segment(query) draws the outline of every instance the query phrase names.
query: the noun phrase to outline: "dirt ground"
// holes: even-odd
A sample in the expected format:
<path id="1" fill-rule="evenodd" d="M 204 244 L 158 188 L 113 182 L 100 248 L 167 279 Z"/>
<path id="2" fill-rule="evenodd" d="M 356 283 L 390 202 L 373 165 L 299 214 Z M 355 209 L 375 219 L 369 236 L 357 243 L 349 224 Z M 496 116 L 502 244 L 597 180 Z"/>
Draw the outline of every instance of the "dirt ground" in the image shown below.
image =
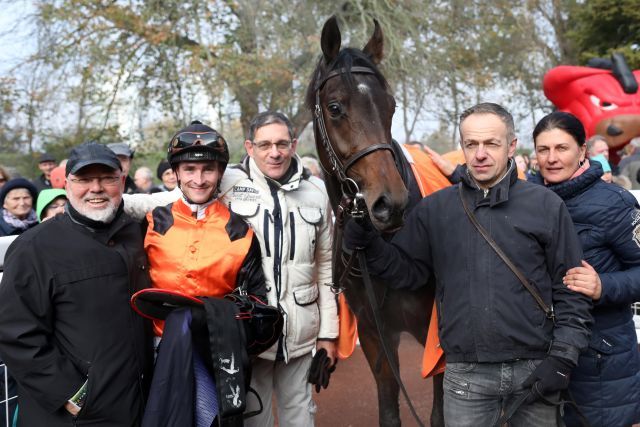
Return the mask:
<path id="1" fill-rule="evenodd" d="M 378 425 L 378 409 L 375 382 L 363 353 L 359 346 L 349 359 L 341 361 L 333 375 L 328 389 L 314 395 L 318 408 L 315 424 L 319 427 L 369 427 Z M 423 348 L 411 337 L 405 334 L 401 341 L 400 350 L 401 376 L 420 418 L 425 425 L 429 425 L 428 421 L 430 414 L 432 402 L 432 381 L 421 379 L 420 368 Z M 416 425 L 402 396 L 400 399 L 402 426 L 412 426 Z"/>

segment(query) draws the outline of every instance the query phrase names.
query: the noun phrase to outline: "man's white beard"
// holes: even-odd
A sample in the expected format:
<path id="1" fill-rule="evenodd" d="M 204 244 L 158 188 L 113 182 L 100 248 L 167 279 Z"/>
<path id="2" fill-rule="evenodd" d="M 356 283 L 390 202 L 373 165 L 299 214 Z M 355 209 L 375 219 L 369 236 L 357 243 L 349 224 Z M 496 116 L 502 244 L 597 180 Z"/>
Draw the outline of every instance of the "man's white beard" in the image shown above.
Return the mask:
<path id="1" fill-rule="evenodd" d="M 84 198 L 89 199 L 98 196 L 105 197 L 109 199 L 108 205 L 104 208 L 99 210 L 89 208 L 85 206 L 85 202 L 83 200 L 79 200 L 70 195 L 68 196 L 70 204 L 82 215 L 94 221 L 105 223 L 110 223 L 115 218 L 118 208 L 118 204 L 115 203 L 113 199 L 103 194 L 99 194 Z"/>

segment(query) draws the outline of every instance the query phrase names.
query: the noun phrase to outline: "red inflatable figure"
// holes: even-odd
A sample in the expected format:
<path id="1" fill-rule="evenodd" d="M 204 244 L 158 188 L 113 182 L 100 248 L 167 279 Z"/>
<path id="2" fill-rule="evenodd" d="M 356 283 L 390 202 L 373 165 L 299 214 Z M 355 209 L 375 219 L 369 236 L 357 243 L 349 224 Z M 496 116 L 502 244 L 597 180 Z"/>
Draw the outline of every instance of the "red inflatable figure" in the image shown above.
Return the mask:
<path id="1" fill-rule="evenodd" d="M 621 54 L 613 54 L 611 60 L 597 58 L 588 62 L 588 66 L 558 66 L 547 72 L 544 78 L 543 85 L 545 95 L 559 110 L 572 113 L 582 121 L 588 138 L 596 133 L 605 137 L 610 149 L 610 158 L 616 165 L 619 159 L 618 151 L 633 138 L 640 135 L 640 93 L 637 88 L 640 80 L 640 70 L 631 71 Z"/>

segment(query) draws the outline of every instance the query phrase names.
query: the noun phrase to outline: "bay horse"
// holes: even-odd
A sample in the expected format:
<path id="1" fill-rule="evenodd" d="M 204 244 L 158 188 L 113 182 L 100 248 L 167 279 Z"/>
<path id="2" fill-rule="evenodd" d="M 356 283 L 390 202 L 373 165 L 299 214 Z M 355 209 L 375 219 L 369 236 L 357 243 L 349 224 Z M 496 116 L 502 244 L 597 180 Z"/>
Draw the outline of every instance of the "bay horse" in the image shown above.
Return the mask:
<path id="1" fill-rule="evenodd" d="M 314 135 L 320 162 L 325 172 L 325 182 L 333 211 L 338 219 L 334 228 L 333 265 L 334 284 L 340 282 L 349 306 L 357 318 L 359 340 L 377 384 L 379 419 L 380 426 L 399 426 L 399 386 L 394 377 L 392 367 L 382 352 L 382 338 L 391 350 L 392 363 L 398 368 L 398 347 L 401 332 L 407 331 L 424 346 L 434 298 L 434 283 L 415 290 L 392 290 L 384 283 L 373 278 L 373 286 L 381 304 L 378 308 L 384 326 L 381 338 L 376 330 L 373 308 L 368 303 L 362 278 L 357 267 L 349 271 L 342 248 L 341 200 L 346 193 L 358 191 L 364 198 L 371 223 L 387 237 L 403 225 L 403 217 L 422 197 L 399 145 L 391 138 L 391 123 L 395 108 L 395 102 L 384 77 L 377 67 L 383 57 L 383 33 L 376 20 L 373 34 L 364 49 L 341 48 L 341 37 L 336 18 L 332 17 L 324 25 L 321 37 L 322 54 L 307 90 L 306 104 L 314 113 Z M 434 378 L 434 397 L 431 418 L 431 426 L 444 426 L 442 406 L 442 373 Z"/>

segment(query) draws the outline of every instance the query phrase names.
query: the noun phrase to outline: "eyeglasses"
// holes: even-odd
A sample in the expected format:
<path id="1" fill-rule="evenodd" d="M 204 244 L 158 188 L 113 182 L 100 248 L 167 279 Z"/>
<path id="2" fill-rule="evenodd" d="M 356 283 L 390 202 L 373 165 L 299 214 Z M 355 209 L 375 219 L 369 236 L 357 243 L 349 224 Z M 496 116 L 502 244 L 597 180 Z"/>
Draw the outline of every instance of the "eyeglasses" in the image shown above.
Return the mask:
<path id="1" fill-rule="evenodd" d="M 88 186 L 92 184 L 96 180 L 98 180 L 99 184 L 105 186 L 113 186 L 119 184 L 121 178 L 118 176 L 105 176 L 101 177 L 91 177 L 71 178 L 67 178 L 72 182 L 81 186 Z"/>
<path id="2" fill-rule="evenodd" d="M 271 151 L 274 145 L 279 152 L 284 152 L 288 151 L 291 147 L 292 141 L 281 140 L 274 143 L 268 141 L 252 142 L 252 146 L 253 145 L 260 151 L 264 152 Z"/>
<path id="3" fill-rule="evenodd" d="M 223 137 L 216 132 L 207 132 L 203 133 L 189 132 L 184 132 L 175 136 L 172 140 L 169 148 L 169 152 L 185 148 L 196 145 L 200 145 L 216 147 L 223 147 L 227 144 Z"/>

